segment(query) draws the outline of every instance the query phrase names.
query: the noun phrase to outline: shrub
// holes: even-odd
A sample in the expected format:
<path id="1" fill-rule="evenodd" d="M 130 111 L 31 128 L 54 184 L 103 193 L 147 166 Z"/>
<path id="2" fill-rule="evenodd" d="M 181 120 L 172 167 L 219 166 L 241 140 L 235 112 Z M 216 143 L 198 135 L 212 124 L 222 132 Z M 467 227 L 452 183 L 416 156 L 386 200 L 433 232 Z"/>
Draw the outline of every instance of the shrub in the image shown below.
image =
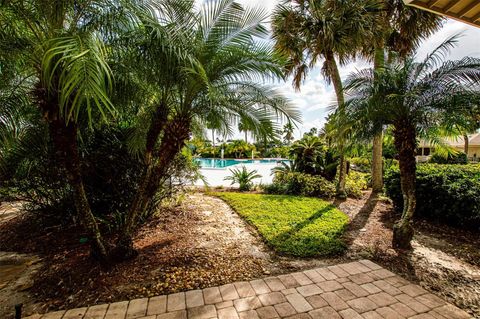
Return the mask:
<path id="1" fill-rule="evenodd" d="M 447 157 L 441 155 L 437 153 L 434 153 L 429 160 L 430 163 L 445 164 L 466 164 L 468 163 L 468 159 L 467 155 L 463 152 L 459 152 L 455 154 L 450 154 L 449 153 Z"/>
<path id="2" fill-rule="evenodd" d="M 232 175 L 230 176 L 225 177 L 224 180 L 230 180 L 232 181 L 231 185 L 238 183 L 239 185 L 239 190 L 242 191 L 248 191 L 252 188 L 254 179 L 261 178 L 262 176 L 258 174 L 257 170 L 248 171 L 246 167 L 244 166 L 243 165 L 241 169 L 238 168 L 230 169 L 230 171 Z"/>
<path id="3" fill-rule="evenodd" d="M 335 185 L 321 176 L 315 176 L 303 173 L 295 172 L 289 172 L 287 173 L 277 173 L 274 178 L 272 185 L 264 187 L 264 189 L 267 193 L 276 194 L 296 195 L 316 197 L 322 197 L 329 198 L 335 196 Z"/>
<path id="4" fill-rule="evenodd" d="M 367 189 L 368 187 L 368 180 L 370 176 L 370 174 L 363 173 L 354 171 L 350 171 L 346 178 L 346 180 L 345 189 L 348 196 L 351 196 L 357 198 L 361 198 L 363 194 L 362 191 Z"/>
<path id="5" fill-rule="evenodd" d="M 355 158 L 350 158 L 349 161 L 352 166 L 352 169 L 355 170 L 362 172 L 370 172 L 371 170 L 371 160 L 367 158 L 363 157 L 353 157 Z"/>
<path id="6" fill-rule="evenodd" d="M 417 203 L 416 215 L 415 216 L 460 227 L 464 227 L 472 229 L 480 229 L 480 165 L 451 165 L 429 164 L 417 165 L 417 181 L 416 185 Z M 394 167 L 387 172 L 385 178 L 385 185 L 387 194 L 392 200 L 396 208 L 402 209 L 403 201 L 400 184 L 400 178 L 399 169 Z"/>
<path id="7" fill-rule="evenodd" d="M 127 144 L 128 128 L 114 127 L 104 127 L 84 136 L 79 146 L 82 157 L 81 169 L 85 188 L 92 211 L 109 229 L 114 229 L 120 226 L 137 190 L 137 184 L 142 173 L 143 165 L 139 159 L 129 154 Z M 12 175 L 1 182 L 4 188 L 10 190 L 10 195 L 27 202 L 26 209 L 54 217 L 60 222 L 67 223 L 73 220 L 76 212 L 73 201 L 73 192 L 66 180 L 66 172 L 54 159 L 51 147 L 46 139 L 42 148 L 32 153 L 35 160 L 25 159 L 18 166 L 25 166 L 29 169 L 12 169 Z M 154 212 L 157 205 L 176 191 L 179 184 L 189 180 L 195 179 L 198 170 L 188 152 L 182 152 L 169 170 L 167 178 L 163 181 L 158 193 L 152 201 L 147 214 L 143 218 Z"/>
<path id="8" fill-rule="evenodd" d="M 223 199 L 240 215 L 256 227 L 261 235 L 271 247 L 280 253 L 303 257 L 331 255 L 340 253 L 345 249 L 345 245 L 340 238 L 348 223 L 348 216 L 326 201 L 315 198 L 309 198 L 293 196 L 277 195 L 247 194 L 227 192 L 219 192 L 213 194 Z"/>

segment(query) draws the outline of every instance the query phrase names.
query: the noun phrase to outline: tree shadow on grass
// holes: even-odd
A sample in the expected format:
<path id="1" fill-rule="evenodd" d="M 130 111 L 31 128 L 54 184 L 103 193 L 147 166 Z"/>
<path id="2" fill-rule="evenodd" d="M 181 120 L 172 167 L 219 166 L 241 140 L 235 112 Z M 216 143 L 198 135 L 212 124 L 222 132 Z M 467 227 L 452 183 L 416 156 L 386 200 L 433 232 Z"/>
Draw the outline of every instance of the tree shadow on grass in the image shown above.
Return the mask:
<path id="1" fill-rule="evenodd" d="M 318 219 L 322 217 L 325 213 L 331 210 L 337 208 L 332 204 L 329 205 L 317 211 L 313 214 L 301 222 L 296 224 L 288 230 L 281 233 L 274 237 L 273 240 L 275 242 L 281 242 L 289 240 L 289 239 L 304 228 L 313 223 Z"/>

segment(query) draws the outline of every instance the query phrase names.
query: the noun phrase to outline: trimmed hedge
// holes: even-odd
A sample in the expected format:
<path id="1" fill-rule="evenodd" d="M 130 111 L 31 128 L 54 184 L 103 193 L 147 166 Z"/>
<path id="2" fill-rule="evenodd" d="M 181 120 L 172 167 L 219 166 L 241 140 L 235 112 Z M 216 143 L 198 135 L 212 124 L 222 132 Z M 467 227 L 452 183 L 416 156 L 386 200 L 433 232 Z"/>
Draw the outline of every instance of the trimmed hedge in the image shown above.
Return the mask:
<path id="1" fill-rule="evenodd" d="M 287 173 L 277 173 L 272 184 L 264 186 L 265 192 L 271 194 L 297 195 L 313 197 L 318 197 L 329 198 L 334 196 L 336 191 L 334 184 L 323 177 L 319 176 L 314 176 L 309 174 L 297 172 L 291 172 Z"/>
<path id="2" fill-rule="evenodd" d="M 424 218 L 454 226 L 467 228 L 476 230 L 480 230 L 480 165 L 452 165 L 430 164 L 422 164 L 417 166 L 417 181 L 416 186 L 417 202 L 416 217 Z M 398 167 L 394 167 L 386 172 L 385 181 L 385 185 L 387 194 L 392 200 L 396 208 L 402 209 L 403 201 L 400 184 L 400 175 Z"/>

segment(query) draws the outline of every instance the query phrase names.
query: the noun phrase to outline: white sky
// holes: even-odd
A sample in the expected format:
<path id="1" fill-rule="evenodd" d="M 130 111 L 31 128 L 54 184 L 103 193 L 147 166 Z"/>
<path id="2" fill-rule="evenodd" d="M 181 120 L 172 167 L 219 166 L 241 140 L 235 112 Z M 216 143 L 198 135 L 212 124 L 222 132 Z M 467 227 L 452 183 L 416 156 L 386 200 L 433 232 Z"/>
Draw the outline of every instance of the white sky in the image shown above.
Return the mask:
<path id="1" fill-rule="evenodd" d="M 303 122 L 295 132 L 296 137 L 301 137 L 303 133 L 308 131 L 313 127 L 321 128 L 325 122 L 325 118 L 328 114 L 328 107 L 334 103 L 334 94 L 332 86 L 327 84 L 321 75 L 318 67 L 311 70 L 300 91 L 296 92 L 292 87 L 291 81 L 275 84 L 278 91 L 291 100 L 291 102 L 299 108 L 303 115 Z M 448 37 L 461 32 L 462 36 L 456 48 L 452 50 L 451 54 L 448 58 L 453 60 L 462 58 L 466 56 L 480 57 L 480 29 L 463 23 L 448 19 L 443 28 L 424 42 L 420 47 L 417 56 L 422 57 L 424 56 Z M 236 0 L 246 6 L 260 6 L 271 12 L 279 0 Z M 343 80 L 353 71 L 368 67 L 368 63 L 361 61 L 356 61 L 343 66 L 340 71 Z M 244 135 L 236 135 L 235 138 L 240 138 Z"/>

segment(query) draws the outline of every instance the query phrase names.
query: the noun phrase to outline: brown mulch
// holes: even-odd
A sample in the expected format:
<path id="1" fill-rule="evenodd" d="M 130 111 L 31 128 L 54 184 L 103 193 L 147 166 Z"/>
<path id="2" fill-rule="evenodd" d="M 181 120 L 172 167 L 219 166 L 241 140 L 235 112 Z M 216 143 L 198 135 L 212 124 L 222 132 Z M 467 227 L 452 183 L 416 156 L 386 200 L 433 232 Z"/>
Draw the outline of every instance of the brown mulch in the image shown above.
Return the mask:
<path id="1" fill-rule="evenodd" d="M 352 221 L 344 237 L 349 246 L 346 257 L 357 258 L 369 258 L 409 280 L 417 283 L 426 289 L 440 296 L 462 308 L 476 318 L 480 318 L 480 249 L 480 234 L 433 223 L 425 220 L 416 220 L 414 225 L 416 232 L 411 251 L 395 251 L 391 245 L 393 224 L 400 216 L 394 210 L 388 200 L 378 200 L 366 191 L 361 200 L 351 199 L 336 203 L 340 209 L 349 215 Z"/>
<path id="2" fill-rule="evenodd" d="M 29 291 L 32 299 L 26 306 L 26 312 L 42 312 L 158 295 L 179 291 L 219 285 L 233 281 L 250 279 L 270 273 L 270 251 L 263 244 L 260 239 L 247 230 L 247 225 L 219 199 L 190 194 L 180 207 L 163 210 L 148 223 L 142 226 L 134 241 L 139 253 L 138 257 L 133 260 L 121 263 L 106 271 L 90 258 L 88 244 L 79 243 L 83 235 L 79 227 L 62 228 L 49 226 L 38 222 L 34 217 L 23 214 L 4 223 L 0 229 L 0 251 L 13 251 L 23 253 L 37 254 L 42 258 L 43 266 L 37 273 Z"/>
<path id="3" fill-rule="evenodd" d="M 142 226 L 135 238 L 135 245 L 140 254 L 136 259 L 116 265 L 107 272 L 89 258 L 88 245 L 80 242 L 83 235 L 79 227 L 64 228 L 39 221 L 31 216 L 23 213 L 0 224 L 0 250 L 39 255 L 42 259 L 41 268 L 34 274 L 28 296 L 25 300 L 26 312 L 43 312 L 156 295 L 191 289 L 200 288 L 318 266 L 336 263 L 346 259 L 369 258 L 454 303 L 480 319 L 480 238 L 477 234 L 420 221 L 415 226 L 417 231 L 413 252 L 399 252 L 391 249 L 392 225 L 398 217 L 388 201 L 374 199 L 366 191 L 362 199 L 350 199 L 334 203 L 342 210 L 349 215 L 352 221 L 344 237 L 348 249 L 344 256 L 334 258 L 298 259 L 275 255 L 262 241 L 254 230 L 249 226 L 221 200 L 198 193 L 188 195 L 181 206 L 163 210 L 152 220 Z M 0 308 L 0 318 L 5 317 Z"/>

